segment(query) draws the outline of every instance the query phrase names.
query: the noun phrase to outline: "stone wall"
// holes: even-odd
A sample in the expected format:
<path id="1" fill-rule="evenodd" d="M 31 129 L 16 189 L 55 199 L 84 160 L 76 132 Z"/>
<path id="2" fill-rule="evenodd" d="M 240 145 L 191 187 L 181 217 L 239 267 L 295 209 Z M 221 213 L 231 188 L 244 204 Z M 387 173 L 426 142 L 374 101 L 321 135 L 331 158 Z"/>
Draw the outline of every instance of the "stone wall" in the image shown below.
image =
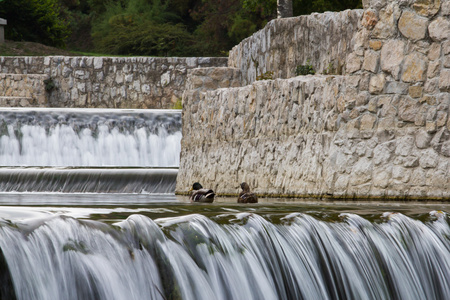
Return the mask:
<path id="1" fill-rule="evenodd" d="M 222 194 L 237 194 L 239 182 L 247 181 L 257 193 L 270 195 L 309 196 L 355 198 L 450 199 L 450 20 L 450 1 L 428 0 L 410 1 L 406 0 L 392 1 L 374 0 L 364 2 L 365 8 L 351 41 L 351 47 L 343 58 L 342 75 L 317 75 L 253 82 L 248 86 L 213 90 L 198 89 L 186 91 L 184 96 L 183 133 L 180 169 L 177 181 L 177 193 L 186 192 L 193 182 L 198 181 Z M 248 69 L 242 71 L 244 78 Z"/>
<path id="2" fill-rule="evenodd" d="M 273 72 L 273 78 L 289 78 L 295 76 L 296 65 L 311 65 L 317 73 L 323 74 L 328 73 L 341 73 L 347 55 L 351 52 L 353 45 L 352 39 L 358 27 L 363 10 L 348 10 L 337 13 L 328 12 L 321 14 L 314 14 L 290 18 L 276 19 L 268 23 L 266 27 L 244 40 L 230 51 L 228 66 L 241 69 L 244 79 L 243 84 L 248 84 L 255 81 L 256 77 L 266 72 Z"/>
<path id="3" fill-rule="evenodd" d="M 36 100 L 43 95 L 32 95 L 32 100 L 21 103 L 32 106 L 67 107 L 140 108 L 172 108 L 175 102 L 181 99 L 186 82 L 187 70 L 200 67 L 219 67 L 227 65 L 227 58 L 170 58 L 136 57 L 56 57 L 0 57 L 0 70 L 4 79 L 9 76 L 9 80 L 18 74 L 33 76 L 37 74 L 46 75 L 51 78 L 54 88 L 50 88 L 49 92 L 42 94 L 46 97 L 46 101 Z M 4 103 L 8 102 L 12 96 L 17 97 L 19 95 L 0 95 Z M 42 88 L 50 87 L 42 82 Z"/>
<path id="4" fill-rule="evenodd" d="M 32 74 L 28 75 L 22 74 L 0 74 L 0 106 L 5 107 L 14 107 L 19 106 L 23 107 L 32 106 L 46 106 L 47 100 L 44 81 L 48 79 L 48 75 L 40 74 Z"/>

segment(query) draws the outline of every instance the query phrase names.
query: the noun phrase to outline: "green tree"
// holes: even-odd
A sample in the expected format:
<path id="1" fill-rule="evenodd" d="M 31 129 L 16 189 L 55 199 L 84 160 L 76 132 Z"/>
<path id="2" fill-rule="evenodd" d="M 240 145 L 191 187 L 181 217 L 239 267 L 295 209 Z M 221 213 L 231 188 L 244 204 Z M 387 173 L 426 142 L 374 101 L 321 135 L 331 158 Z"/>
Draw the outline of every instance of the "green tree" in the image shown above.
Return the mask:
<path id="1" fill-rule="evenodd" d="M 10 40 L 39 42 L 48 45 L 62 47 L 65 45 L 65 41 L 70 32 L 66 23 L 60 14 L 60 8 L 58 0 L 3 0 L 0 5 L 0 16 L 8 20 L 8 25 L 5 31 L 5 38 Z"/>
<path id="2" fill-rule="evenodd" d="M 159 0 L 131 0 L 127 2 L 116 1 L 107 5 L 104 13 L 95 21 L 93 26 L 92 35 L 96 49 L 104 53 L 130 55 L 174 56 L 183 55 L 194 55 L 192 48 L 193 42 L 192 35 L 188 32 L 183 24 L 176 22 L 180 19 L 178 15 L 168 10 L 168 2 L 164 3 Z"/>

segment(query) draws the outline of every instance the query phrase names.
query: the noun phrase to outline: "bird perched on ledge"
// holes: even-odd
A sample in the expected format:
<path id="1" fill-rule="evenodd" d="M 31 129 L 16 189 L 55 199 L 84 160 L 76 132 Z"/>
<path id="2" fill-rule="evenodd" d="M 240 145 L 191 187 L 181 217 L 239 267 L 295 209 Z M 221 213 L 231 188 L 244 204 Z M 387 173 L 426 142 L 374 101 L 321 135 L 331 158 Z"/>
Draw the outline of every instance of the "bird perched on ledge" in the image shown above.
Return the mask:
<path id="1" fill-rule="evenodd" d="M 190 201 L 193 202 L 212 203 L 214 200 L 215 194 L 212 189 L 207 189 L 203 188 L 201 184 L 197 182 L 195 182 L 190 190 L 191 192 L 192 190 L 192 194 L 190 197 Z"/>
<path id="2" fill-rule="evenodd" d="M 238 199 L 238 203 L 258 203 L 258 200 L 256 195 L 250 191 L 250 189 L 249 185 L 245 182 L 244 182 L 240 185 L 242 189 L 242 190 L 239 195 Z"/>

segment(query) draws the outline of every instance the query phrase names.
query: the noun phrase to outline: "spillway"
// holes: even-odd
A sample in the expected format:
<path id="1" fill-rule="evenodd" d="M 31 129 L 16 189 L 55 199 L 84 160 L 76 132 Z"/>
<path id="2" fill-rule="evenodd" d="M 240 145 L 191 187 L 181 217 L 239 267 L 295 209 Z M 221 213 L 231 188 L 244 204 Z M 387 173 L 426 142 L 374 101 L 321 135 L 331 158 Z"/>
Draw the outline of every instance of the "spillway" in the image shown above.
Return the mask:
<path id="1" fill-rule="evenodd" d="M 33 109 L 5 108 L 0 110 L 0 191 L 30 192 L 35 191 L 44 192 L 109 192 L 130 193 L 146 191 L 151 192 L 174 192 L 176 175 L 179 159 L 181 135 L 181 112 L 176 110 L 64 109 Z"/>

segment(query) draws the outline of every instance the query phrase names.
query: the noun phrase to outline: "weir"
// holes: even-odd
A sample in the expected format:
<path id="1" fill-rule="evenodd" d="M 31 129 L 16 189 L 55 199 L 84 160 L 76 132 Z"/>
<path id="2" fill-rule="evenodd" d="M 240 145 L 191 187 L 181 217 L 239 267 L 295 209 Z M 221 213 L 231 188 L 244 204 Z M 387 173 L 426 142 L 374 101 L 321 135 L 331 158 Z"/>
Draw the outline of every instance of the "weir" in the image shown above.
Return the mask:
<path id="1" fill-rule="evenodd" d="M 448 217 L 444 212 L 432 211 L 427 214 L 411 216 L 398 213 L 385 213 L 374 215 L 359 215 L 352 213 L 334 213 L 314 211 L 292 213 L 274 212 L 272 207 L 261 207 L 257 213 L 245 212 L 245 208 L 230 207 L 228 214 L 224 211 L 204 216 L 196 213 L 167 218 L 148 218 L 143 208 L 139 214 L 131 211 L 126 219 L 114 223 L 94 221 L 95 211 L 91 211 L 93 220 L 84 220 L 62 215 L 56 215 L 26 220 L 3 221 L 0 226 L 0 246 L 9 269 L 1 269 L 3 278 L 10 279 L 2 281 L 1 298 L 36 299 L 253 299 L 447 299 L 450 295 L 450 250 L 448 238 L 450 231 Z M 192 206 L 167 208 L 173 213 L 193 210 Z"/>
<path id="2" fill-rule="evenodd" d="M 125 110 L 103 109 L 0 109 L 0 166 L 0 192 L 87 192 L 102 193 L 106 192 L 123 193 L 173 193 L 179 160 L 181 133 L 181 112 L 174 110 Z"/>

